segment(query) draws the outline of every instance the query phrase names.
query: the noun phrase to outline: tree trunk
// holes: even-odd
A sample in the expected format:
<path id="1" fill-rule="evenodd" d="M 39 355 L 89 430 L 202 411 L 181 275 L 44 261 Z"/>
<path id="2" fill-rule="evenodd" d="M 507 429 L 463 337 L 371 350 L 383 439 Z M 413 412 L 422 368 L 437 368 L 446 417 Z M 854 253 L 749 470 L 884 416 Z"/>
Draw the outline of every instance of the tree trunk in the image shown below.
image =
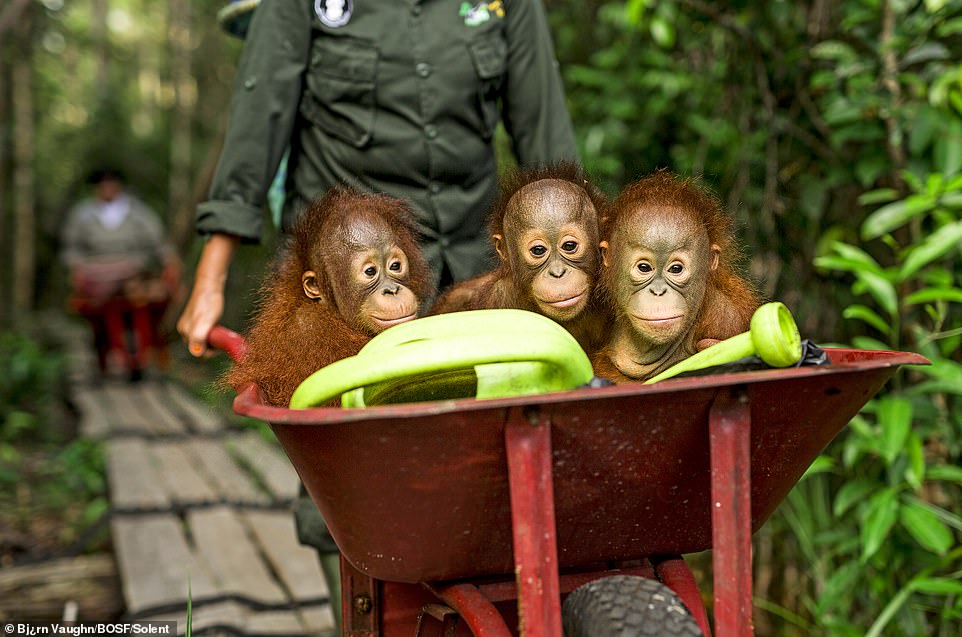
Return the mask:
<path id="1" fill-rule="evenodd" d="M 11 258 L 13 241 L 9 231 L 10 203 L 9 193 L 11 185 L 9 174 L 10 139 L 11 129 L 9 114 L 10 88 L 8 59 L 12 58 L 5 53 L 11 48 L 0 41 L 0 328 L 8 327 L 11 319 L 11 306 L 12 300 L 10 296 L 11 285 L 10 274 L 12 270 Z"/>
<path id="2" fill-rule="evenodd" d="M 96 66 L 95 82 L 97 101 L 106 101 L 109 91 L 109 79 L 108 75 L 110 63 L 109 46 L 107 24 L 109 13 L 109 0 L 92 0 L 91 36 L 95 52 Z"/>
<path id="3" fill-rule="evenodd" d="M 34 186 L 34 114 L 32 52 L 32 10 L 28 9 L 24 13 L 20 23 L 21 41 L 17 58 L 13 65 L 11 86 L 13 118 L 13 196 L 14 200 L 13 255 L 13 308 L 15 316 L 21 316 L 32 308 L 35 284 L 35 242 L 36 236 Z"/>
<path id="4" fill-rule="evenodd" d="M 34 620 L 58 620 L 62 617 L 65 603 L 72 601 L 78 605 L 78 619 L 82 621 L 109 621 L 117 619 L 124 609 L 123 598 L 114 558 L 111 554 L 92 555 L 59 559 L 33 564 L 9 567 L 0 570 L 0 621 L 28 618 Z"/>
<path id="5" fill-rule="evenodd" d="M 174 229 L 175 221 L 184 216 L 184 211 L 193 207 L 191 187 L 192 167 L 191 163 L 192 147 L 191 125 L 197 100 L 197 87 L 191 71 L 191 0 L 168 0 L 168 11 L 171 81 L 175 91 L 175 104 L 170 118 L 171 126 L 170 171 L 168 201 L 168 212 L 169 228 Z"/>

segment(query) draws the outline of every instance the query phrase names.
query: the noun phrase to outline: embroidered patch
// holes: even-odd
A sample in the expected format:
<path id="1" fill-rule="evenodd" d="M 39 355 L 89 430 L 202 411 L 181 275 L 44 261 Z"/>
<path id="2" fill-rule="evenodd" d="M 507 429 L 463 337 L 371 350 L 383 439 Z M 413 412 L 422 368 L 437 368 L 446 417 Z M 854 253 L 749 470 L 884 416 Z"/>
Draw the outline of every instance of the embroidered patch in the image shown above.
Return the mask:
<path id="1" fill-rule="evenodd" d="M 489 2 L 483 0 L 472 6 L 469 2 L 463 2 L 460 6 L 459 15 L 464 18 L 464 25 L 472 27 L 478 26 L 492 19 L 492 17 L 503 18 L 505 14 L 502 0 L 492 0 Z"/>
<path id="2" fill-rule="evenodd" d="M 314 5 L 314 9 L 317 16 L 324 25 L 334 28 L 341 27 L 347 24 L 352 16 L 353 8 L 353 0 L 315 0 Z"/>

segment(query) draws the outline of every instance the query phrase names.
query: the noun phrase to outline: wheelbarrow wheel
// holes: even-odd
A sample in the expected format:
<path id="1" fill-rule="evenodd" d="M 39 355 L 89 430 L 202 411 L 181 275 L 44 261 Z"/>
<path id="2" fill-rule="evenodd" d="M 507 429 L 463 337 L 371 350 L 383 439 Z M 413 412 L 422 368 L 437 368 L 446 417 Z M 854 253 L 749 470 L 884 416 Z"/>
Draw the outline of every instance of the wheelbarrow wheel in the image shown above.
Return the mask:
<path id="1" fill-rule="evenodd" d="M 602 578 L 581 586 L 567 596 L 562 611 L 564 637 L 627 637 L 644 636 L 703 637 L 700 628 L 683 603 L 668 587 L 653 579 L 636 576 L 619 575 Z"/>

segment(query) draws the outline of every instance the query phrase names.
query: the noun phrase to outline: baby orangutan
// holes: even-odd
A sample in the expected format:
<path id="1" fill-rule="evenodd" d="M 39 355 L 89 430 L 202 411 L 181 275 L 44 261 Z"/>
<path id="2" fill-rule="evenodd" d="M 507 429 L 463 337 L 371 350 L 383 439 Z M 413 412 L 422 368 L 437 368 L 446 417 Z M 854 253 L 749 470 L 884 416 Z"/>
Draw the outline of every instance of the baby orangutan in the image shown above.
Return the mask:
<path id="1" fill-rule="evenodd" d="M 242 361 L 233 367 L 226 379 L 234 388 L 251 381 L 258 385 L 267 403 L 285 407 L 297 386 L 313 372 L 337 360 L 354 355 L 372 337 L 390 326 L 415 318 L 421 302 L 432 294 L 428 268 L 416 243 L 412 211 L 400 200 L 383 195 L 363 194 L 347 187 L 333 187 L 324 197 L 314 200 L 297 220 L 283 252 L 261 286 L 258 309 L 248 336 L 248 350 Z"/>
<path id="2" fill-rule="evenodd" d="M 629 185 L 615 200 L 601 245 L 606 293 L 615 321 L 606 345 L 592 360 L 596 375 L 615 382 L 641 381 L 651 377 L 718 340 L 722 340 L 748 330 L 751 317 L 760 302 L 750 284 L 736 273 L 733 266 L 737 254 L 732 220 L 714 196 L 691 180 L 683 180 L 663 170 Z"/>
<path id="3" fill-rule="evenodd" d="M 431 311 L 436 314 L 463 310 L 513 308 L 537 312 L 562 324 L 589 353 L 600 346 L 605 330 L 605 322 L 594 297 L 594 289 L 600 267 L 598 244 L 598 219 L 605 206 L 603 195 L 585 179 L 579 167 L 573 164 L 559 164 L 554 166 L 516 171 L 506 178 L 500 198 L 489 219 L 492 240 L 501 263 L 497 269 L 455 285 L 443 294 Z"/>

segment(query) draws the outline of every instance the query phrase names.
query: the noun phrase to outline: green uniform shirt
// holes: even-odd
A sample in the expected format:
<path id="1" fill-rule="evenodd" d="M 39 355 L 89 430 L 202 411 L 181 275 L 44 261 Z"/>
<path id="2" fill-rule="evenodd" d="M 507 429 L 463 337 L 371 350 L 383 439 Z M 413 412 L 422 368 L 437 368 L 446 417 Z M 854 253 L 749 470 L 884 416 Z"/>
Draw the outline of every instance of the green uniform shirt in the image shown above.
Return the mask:
<path id="1" fill-rule="evenodd" d="M 490 267 L 484 221 L 496 194 L 497 182 L 493 137 L 499 119 L 503 120 L 522 166 L 578 157 L 544 9 L 540 0 L 496 0 L 474 4 L 452 0 L 262 0 L 254 14 L 238 70 L 226 141 L 208 200 L 198 207 L 197 228 L 201 233 L 226 232 L 254 242 L 261 236 L 262 204 L 286 147 L 290 150 L 282 228 L 286 230 L 305 203 L 338 182 L 403 198 L 416 208 L 425 256 L 437 271 L 444 260 L 455 279 L 463 279 Z"/>

